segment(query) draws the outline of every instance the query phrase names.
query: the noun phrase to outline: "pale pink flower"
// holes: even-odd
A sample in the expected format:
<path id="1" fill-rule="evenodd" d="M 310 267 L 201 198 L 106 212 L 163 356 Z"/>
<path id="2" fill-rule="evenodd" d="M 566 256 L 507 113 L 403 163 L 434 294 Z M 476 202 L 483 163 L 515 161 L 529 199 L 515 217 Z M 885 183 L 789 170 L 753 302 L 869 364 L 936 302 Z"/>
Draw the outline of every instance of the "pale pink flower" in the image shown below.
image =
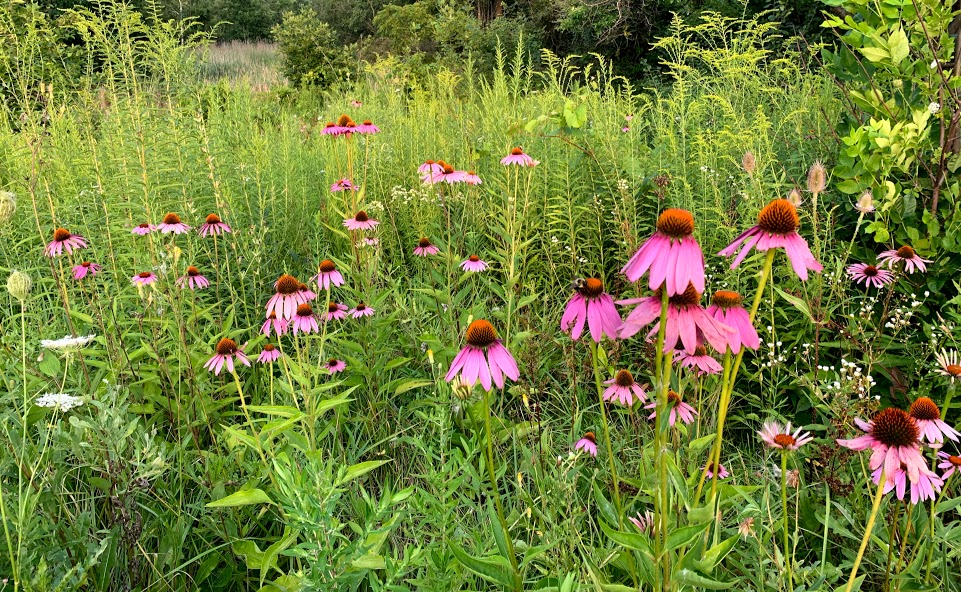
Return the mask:
<path id="1" fill-rule="evenodd" d="M 356 126 L 355 133 L 362 134 L 374 134 L 380 132 L 379 127 L 373 124 L 371 120 L 363 120 L 362 124 Z"/>
<path id="2" fill-rule="evenodd" d="M 290 323 L 292 326 L 292 331 L 294 335 L 301 333 L 315 333 L 319 332 L 319 327 L 312 308 L 309 304 L 304 303 L 299 305 Z"/>
<path id="3" fill-rule="evenodd" d="M 281 357 L 281 351 L 271 344 L 266 344 L 258 357 L 257 361 L 262 364 L 273 363 Z"/>
<path id="4" fill-rule="evenodd" d="M 444 164 L 439 172 L 428 173 L 423 176 L 422 181 L 428 184 L 434 184 L 442 182 L 450 184 L 466 182 L 466 172 L 455 170 L 450 164 Z"/>
<path id="5" fill-rule="evenodd" d="M 433 245 L 429 239 L 425 237 L 419 239 L 418 243 L 413 252 L 415 256 L 426 257 L 433 255 L 437 255 L 439 252 L 439 248 L 435 245 Z"/>
<path id="6" fill-rule="evenodd" d="M 677 351 L 675 353 L 674 361 L 682 367 L 692 369 L 698 376 L 719 374 L 723 369 L 720 363 L 708 354 L 707 350 L 703 345 L 699 344 L 695 349 L 695 353 L 691 354 L 683 350 Z"/>
<path id="7" fill-rule="evenodd" d="M 605 381 L 605 384 L 610 385 L 603 393 L 603 401 L 616 402 L 628 407 L 632 406 L 635 400 L 645 403 L 647 401 L 647 397 L 641 385 L 635 381 L 633 374 L 626 369 L 622 369 L 617 372 L 613 378 Z"/>
<path id="8" fill-rule="evenodd" d="M 353 184 L 348 178 L 343 178 L 331 185 L 330 190 L 332 192 L 338 192 L 348 190 L 356 190 L 357 186 Z"/>
<path id="9" fill-rule="evenodd" d="M 722 256 L 736 256 L 731 265 L 732 270 L 740 264 L 754 247 L 763 252 L 773 248 L 784 248 L 794 271 L 801 280 L 808 280 L 808 270 L 819 272 L 824 268 L 811 253 L 807 243 L 797 232 L 800 223 L 795 206 L 787 199 L 775 199 L 759 211 L 757 224 L 740 235 L 727 247 L 718 253 Z"/>
<path id="10" fill-rule="evenodd" d="M 880 288 L 895 281 L 895 277 L 893 273 L 887 270 L 876 267 L 876 266 L 863 263 L 849 265 L 846 269 L 847 275 L 858 284 L 864 283 L 866 287 Z"/>
<path id="11" fill-rule="evenodd" d="M 174 213 L 167 213 L 160 224 L 156 225 L 162 234 L 166 234 L 170 233 L 177 234 L 182 234 L 186 233 L 190 230 L 190 226 L 182 222 L 182 221 L 178 215 Z"/>
<path id="12" fill-rule="evenodd" d="M 296 309 L 298 305 L 305 303 L 304 296 L 300 291 L 300 283 L 294 276 L 287 274 L 282 274 L 274 284 L 276 292 L 270 299 L 266 306 L 266 312 L 269 318 L 270 312 L 275 312 L 278 317 L 289 320 L 293 317 Z"/>
<path id="13" fill-rule="evenodd" d="M 321 261 L 318 268 L 319 272 L 312 280 L 316 282 L 319 289 L 329 290 L 331 286 L 339 286 L 344 283 L 344 279 L 342 275 L 337 269 L 336 263 L 329 259 Z"/>
<path id="14" fill-rule="evenodd" d="M 785 426 L 773 421 L 766 421 L 762 427 L 758 434 L 767 447 L 794 452 L 814 438 L 808 433 L 803 431 L 800 427 L 795 432 L 791 432 L 792 425 L 789 421 Z"/>
<path id="15" fill-rule="evenodd" d="M 141 272 L 131 278 L 132 283 L 136 285 L 141 285 L 146 286 L 154 283 L 159 279 L 156 275 L 150 272 Z"/>
<path id="16" fill-rule="evenodd" d="M 523 150 L 519 147 L 514 147 L 509 155 L 500 160 L 501 164 L 506 166 L 511 165 L 516 165 L 528 167 L 533 167 L 538 165 L 539 161 L 534 160 L 533 158 L 523 152 Z"/>
<path id="17" fill-rule="evenodd" d="M 460 266 L 464 271 L 475 272 L 481 272 L 487 269 L 488 264 L 475 255 L 470 255 L 467 259 L 460 264 Z"/>
<path id="18" fill-rule="evenodd" d="M 945 438 L 958 442 L 961 434 L 941 419 L 940 410 L 935 402 L 927 397 L 919 397 L 910 405 L 908 413 L 915 421 L 920 433 L 920 440 L 933 446 L 943 444 Z"/>
<path id="19" fill-rule="evenodd" d="M 375 312 L 375 310 L 364 303 L 363 301 L 359 301 L 357 305 L 347 313 L 347 314 L 356 319 L 372 316 Z"/>
<path id="20" fill-rule="evenodd" d="M 678 418 L 685 424 L 693 423 L 695 414 L 697 416 L 697 411 L 687 403 L 681 400 L 680 395 L 671 389 L 668 396 L 668 406 L 670 410 L 669 419 L 669 425 L 674 426 Z M 655 419 L 657 414 L 656 410 L 658 403 L 655 398 L 643 408 L 655 410 L 649 415 L 649 419 Z"/>
<path id="21" fill-rule="evenodd" d="M 466 329 L 466 344 L 453 360 L 444 380 L 451 382 L 456 376 L 460 375 L 465 385 L 472 386 L 479 381 L 485 390 L 491 390 L 492 384 L 500 388 L 504 388 L 504 377 L 517 381 L 520 376 L 516 361 L 498 337 L 494 328 L 487 320 L 476 319 Z"/>
<path id="22" fill-rule="evenodd" d="M 321 316 L 324 321 L 339 320 L 345 319 L 347 315 L 348 307 L 340 303 L 334 302 L 333 301 L 328 304 L 328 309 L 326 313 Z"/>
<path id="23" fill-rule="evenodd" d="M 439 173 L 443 171 L 444 165 L 443 161 L 439 161 L 427 160 L 417 168 L 417 173 L 423 176 L 425 175 L 429 177 L 436 173 Z"/>
<path id="24" fill-rule="evenodd" d="M 322 367 L 326 369 L 331 375 L 336 374 L 345 370 L 347 366 L 346 362 L 332 358 L 325 363 Z"/>
<path id="25" fill-rule="evenodd" d="M 480 185 L 482 182 L 481 178 L 473 171 L 467 171 L 464 177 L 464 182 L 470 185 Z"/>
<path id="26" fill-rule="evenodd" d="M 272 330 L 276 336 L 284 335 L 287 331 L 288 325 L 288 321 L 277 316 L 276 312 L 272 311 L 267 315 L 267 318 L 262 327 L 260 332 L 269 337 Z"/>
<path id="27" fill-rule="evenodd" d="M 938 464 L 938 468 L 945 470 L 940 477 L 945 481 L 956 471 L 961 471 L 961 456 L 957 456 L 951 455 L 943 451 L 938 451 L 937 456 L 944 460 Z"/>
<path id="28" fill-rule="evenodd" d="M 200 273 L 200 272 L 195 266 L 189 266 L 184 275 L 176 280 L 176 284 L 183 289 L 184 288 L 188 288 L 191 290 L 208 288 L 210 284 L 208 279 Z"/>
<path id="29" fill-rule="evenodd" d="M 225 223 L 221 219 L 218 215 L 212 213 L 207 216 L 204 223 L 200 227 L 198 231 L 201 237 L 214 236 L 219 236 L 223 234 L 232 232 L 231 228 Z"/>
<path id="30" fill-rule="evenodd" d="M 718 469 L 717 475 L 719 479 L 727 479 L 730 475 L 727 469 L 721 464 L 717 464 L 716 466 L 719 470 Z M 707 478 L 713 479 L 715 472 L 714 470 L 715 466 L 713 463 L 709 466 L 702 467 L 702 470 L 705 470 Z"/>
<path id="31" fill-rule="evenodd" d="M 141 223 L 134 227 L 131 231 L 134 235 L 135 234 L 142 236 L 154 231 L 158 228 L 155 225 L 147 223 Z"/>
<path id="32" fill-rule="evenodd" d="M 574 341 L 580 338 L 586 321 L 592 338 L 595 342 L 600 343 L 604 335 L 613 340 L 617 340 L 617 333 L 621 323 L 621 318 L 611 296 L 604 291 L 604 286 L 600 279 L 595 278 L 577 279 L 574 284 L 574 292 L 567 304 L 560 323 L 561 330 L 570 335 Z"/>
<path id="33" fill-rule="evenodd" d="M 343 225 L 350 230 L 354 231 L 359 230 L 373 230 L 380 222 L 370 218 L 364 210 L 361 210 L 356 213 L 354 217 L 349 219 L 344 220 Z"/>
<path id="34" fill-rule="evenodd" d="M 736 353 L 743 346 L 756 351 L 760 345 L 759 336 L 750 319 L 749 313 L 742 305 L 742 297 L 736 292 L 723 290 L 715 292 L 711 303 L 706 312 L 716 320 L 734 329 L 736 334 L 733 340 L 738 345 L 731 350 Z"/>
<path id="35" fill-rule="evenodd" d="M 98 264 L 85 261 L 77 265 L 72 268 L 73 276 L 75 280 L 80 280 L 84 278 L 88 275 L 92 277 L 98 274 L 101 270 L 102 266 Z"/>
<path id="36" fill-rule="evenodd" d="M 916 270 L 922 272 L 926 272 L 926 263 L 931 263 L 932 261 L 920 257 L 912 247 L 906 245 L 896 250 L 890 250 L 882 252 L 878 257 L 878 266 L 885 266 L 892 269 L 896 262 L 903 262 L 905 271 L 909 274 L 913 274 Z"/>
<path id="37" fill-rule="evenodd" d="M 656 523 L 654 514 L 650 511 L 646 511 L 643 515 L 639 511 L 635 517 L 628 517 L 628 519 L 638 530 L 651 536 L 654 536 Z"/>
<path id="38" fill-rule="evenodd" d="M 57 228 L 53 235 L 53 240 L 45 247 L 44 254 L 49 257 L 53 257 L 61 255 L 65 249 L 68 254 L 72 254 L 74 250 L 78 250 L 87 247 L 86 239 L 82 236 L 73 234 L 69 231 L 63 228 Z"/>
<path id="39" fill-rule="evenodd" d="M 233 373 L 235 368 L 234 360 L 249 367 L 251 365 L 250 361 L 233 339 L 225 338 L 218 342 L 215 355 L 206 362 L 203 367 L 218 376 L 225 365 L 229 372 Z"/>
<path id="40" fill-rule="evenodd" d="M 597 445 L 595 436 L 593 432 L 586 432 L 583 437 L 576 442 L 574 446 L 575 452 L 579 450 L 583 451 L 593 457 L 597 457 Z"/>
<path id="41" fill-rule="evenodd" d="M 668 297 L 683 293 L 691 284 L 699 294 L 705 290 L 704 259 L 699 244 L 693 236 L 694 220 L 690 212 L 680 209 L 666 209 L 658 218 L 655 232 L 644 243 L 621 270 L 631 282 L 636 282 L 646 273 L 650 272 L 648 285 L 651 290 L 655 290 L 666 284 Z"/>

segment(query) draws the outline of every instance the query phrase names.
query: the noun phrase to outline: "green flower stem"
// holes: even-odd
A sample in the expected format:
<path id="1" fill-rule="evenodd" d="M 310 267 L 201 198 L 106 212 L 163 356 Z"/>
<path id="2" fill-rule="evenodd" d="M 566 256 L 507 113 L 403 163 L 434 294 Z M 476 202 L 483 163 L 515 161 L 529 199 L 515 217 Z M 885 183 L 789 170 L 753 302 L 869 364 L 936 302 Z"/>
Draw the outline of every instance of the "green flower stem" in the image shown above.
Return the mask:
<path id="1" fill-rule="evenodd" d="M 257 451 L 266 470 L 269 469 L 269 464 L 260 442 L 259 436 L 254 425 L 246 405 L 243 390 L 237 374 L 235 371 L 231 371 L 231 374 L 234 379 L 243 412 L 251 430 L 252 436 L 255 442 Z"/>
<path id="2" fill-rule="evenodd" d="M 941 411 L 940 416 L 942 421 L 946 419 L 947 414 L 955 391 L 955 380 L 951 379 L 949 382 L 946 395 L 943 403 L 941 407 Z"/>
<path id="3" fill-rule="evenodd" d="M 666 468 L 663 449 L 666 443 L 664 426 L 669 380 L 662 367 L 662 362 L 666 356 L 669 369 L 670 357 L 663 354 L 663 350 L 668 312 L 669 298 L 666 288 L 662 292 L 661 312 L 658 333 L 655 346 L 655 373 L 657 389 L 656 393 L 655 436 L 654 448 L 656 469 L 658 476 L 658 492 L 655 498 L 655 522 L 656 526 L 655 547 L 655 561 L 663 559 L 662 588 L 669 591 L 670 581 L 670 563 L 666 551 L 667 537 L 667 491 Z"/>
<path id="4" fill-rule="evenodd" d="M 623 529 L 623 510 L 620 497 L 618 476 L 617 475 L 605 405 L 603 397 L 603 390 L 598 358 L 598 345 L 592 340 L 590 340 L 591 353 L 596 387 L 600 409 L 602 426 L 604 431 L 609 467 L 614 489 L 614 496 L 618 519 L 618 526 Z"/>
<path id="5" fill-rule="evenodd" d="M 930 530 L 929 531 L 930 535 L 929 539 L 931 543 L 928 549 L 926 560 L 925 576 L 924 581 L 926 585 L 930 581 L 931 563 L 934 547 L 936 509 L 937 505 L 948 490 L 954 474 L 953 472 L 945 482 L 937 499 L 932 501 L 929 519 Z"/>
<path id="6" fill-rule="evenodd" d="M 720 435 L 723 430 L 724 420 L 726 416 L 729 401 L 725 396 L 725 391 L 722 387 L 722 391 L 718 407 L 719 411 L 717 431 L 718 435 L 713 446 L 707 462 L 699 480 L 698 486 L 695 497 L 695 504 L 699 501 L 706 478 L 707 474 L 715 460 L 715 456 L 719 460 L 719 448 L 718 444 Z M 726 384 L 731 370 L 731 363 L 732 359 L 730 350 L 727 350 L 724 355 L 722 364 L 723 368 L 722 379 L 722 385 Z"/>
<path id="7" fill-rule="evenodd" d="M 871 511 L 857 556 L 856 556 L 848 582 L 843 592 L 851 592 L 857 577 L 857 571 L 862 560 L 873 529 L 874 525 L 883 496 L 887 476 L 886 471 L 882 469 Z"/>
<path id="8" fill-rule="evenodd" d="M 820 571 L 820 576 L 824 577 L 824 571 L 827 559 L 828 543 L 828 536 L 830 520 L 830 512 L 831 508 L 830 497 L 831 492 L 830 487 L 826 483 L 825 488 L 825 519 L 822 542 L 822 547 Z"/>
<path id="9" fill-rule="evenodd" d="M 789 539 L 789 518 L 787 494 L 787 466 L 788 450 L 782 450 L 781 455 L 781 494 L 783 521 L 783 554 L 788 580 L 788 591 L 794 590 L 793 583 L 793 576 L 791 564 L 791 555 Z"/>
<path id="10" fill-rule="evenodd" d="M 519 592 L 523 589 L 520 577 L 519 568 L 512 538 L 508 528 L 498 487 L 494 462 L 489 391 L 483 388 L 483 404 L 485 416 L 485 422 L 486 448 L 488 475 L 498 518 L 506 542 L 509 558 L 514 574 L 514 589 Z"/>

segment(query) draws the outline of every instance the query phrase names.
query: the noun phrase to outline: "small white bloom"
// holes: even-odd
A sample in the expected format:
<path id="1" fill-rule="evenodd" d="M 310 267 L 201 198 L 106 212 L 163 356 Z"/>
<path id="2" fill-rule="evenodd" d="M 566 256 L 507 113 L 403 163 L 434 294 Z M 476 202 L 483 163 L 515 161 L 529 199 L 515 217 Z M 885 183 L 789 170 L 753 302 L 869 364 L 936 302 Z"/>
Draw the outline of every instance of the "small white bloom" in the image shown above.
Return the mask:
<path id="1" fill-rule="evenodd" d="M 941 109 L 941 104 L 937 102 L 933 102 L 929 104 L 928 109 L 932 114 L 937 114 Z"/>
<path id="2" fill-rule="evenodd" d="M 75 407 L 81 406 L 84 403 L 83 398 L 63 393 L 48 393 L 37 398 L 35 405 L 39 407 L 52 408 L 61 412 L 65 412 Z"/>
<path id="3" fill-rule="evenodd" d="M 96 335 L 91 334 L 86 336 L 72 336 L 68 335 L 60 339 L 54 340 L 41 340 L 41 347 L 48 349 L 62 351 L 73 350 L 77 350 L 84 347 L 96 338 Z"/>

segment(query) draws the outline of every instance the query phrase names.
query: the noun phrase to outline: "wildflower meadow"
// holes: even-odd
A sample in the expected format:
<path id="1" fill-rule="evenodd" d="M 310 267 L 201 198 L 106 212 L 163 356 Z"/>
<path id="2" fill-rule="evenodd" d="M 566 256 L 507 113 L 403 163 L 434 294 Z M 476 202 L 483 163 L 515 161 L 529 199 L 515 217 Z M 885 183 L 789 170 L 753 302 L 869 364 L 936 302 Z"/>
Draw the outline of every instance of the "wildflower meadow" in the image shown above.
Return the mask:
<path id="1" fill-rule="evenodd" d="M 203 75 L 209 38 L 114 2 L 70 13 L 83 66 L 70 88 L 56 79 L 39 34 L 15 34 L 5 50 L 0 117 L 0 427 L 0 590 L 518 591 L 961 591 L 961 471 L 959 323 L 959 75 L 952 13 L 937 2 L 886 0 L 875 10 L 853 0 L 826 3 L 820 18 L 838 34 L 833 46 L 778 39 L 765 19 L 704 16 L 695 24 L 676 18 L 667 36 L 651 42 L 663 56 L 664 77 L 654 82 L 624 78 L 604 59 L 499 51 L 493 71 L 439 66 L 425 79 L 393 57 L 355 63 L 347 80 L 323 90 Z M 0 8 L 3 26 L 20 23 Z"/>

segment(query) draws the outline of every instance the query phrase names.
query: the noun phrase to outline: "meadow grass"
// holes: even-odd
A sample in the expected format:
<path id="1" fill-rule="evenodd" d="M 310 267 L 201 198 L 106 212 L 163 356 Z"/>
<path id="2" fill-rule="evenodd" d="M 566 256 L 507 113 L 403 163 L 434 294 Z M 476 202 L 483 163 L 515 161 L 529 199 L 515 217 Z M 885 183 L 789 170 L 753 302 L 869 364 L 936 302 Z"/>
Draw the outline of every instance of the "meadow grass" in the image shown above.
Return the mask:
<path id="1" fill-rule="evenodd" d="M 643 408 L 607 407 L 611 445 L 595 460 L 571 450 L 586 431 L 604 433 L 593 376 L 629 367 L 641 382 L 654 383 L 654 348 L 643 340 L 605 342 L 596 354 L 559 330 L 574 278 L 598 277 L 616 298 L 648 294 L 618 274 L 667 206 L 690 210 L 708 263 L 708 292 L 731 288 L 753 297 L 762 254 L 733 271 L 715 254 L 748 225 L 767 202 L 805 184 L 810 164 L 831 157 L 839 103 L 831 81 L 805 69 L 802 55 L 772 56 L 763 25 L 718 19 L 676 30 L 668 40 L 670 84 L 639 89 L 600 63 L 584 69 L 545 53 L 537 70 L 527 56 L 503 56 L 494 73 L 440 71 L 430 80 L 415 79 L 391 58 L 364 68 L 344 91 L 294 92 L 282 87 L 270 45 L 212 47 L 199 70 L 190 54 L 157 52 L 144 69 L 134 48 L 106 54 L 109 78 L 74 95 L 48 91 L 32 111 L 5 110 L 0 135 L 0 181 L 17 195 L 17 212 L 2 228 L 0 272 L 24 271 L 34 282 L 28 298 L 1 300 L 6 450 L 2 463 L 5 537 L 0 565 L 23 589 L 293 589 L 446 590 L 482 587 L 623 590 L 657 579 L 638 549 L 647 544 L 625 519 L 653 508 L 658 494 L 655 436 Z M 667 433 L 672 510 L 699 516 L 699 530 L 670 549 L 709 554 L 706 560 L 678 556 L 675 588 L 786 589 L 786 576 L 805 589 L 830 589 L 846 581 L 873 497 L 856 459 L 820 450 L 794 465 L 805 487 L 779 492 L 788 477 L 753 434 L 770 415 L 805 424 L 828 444 L 855 415 L 865 416 L 878 405 L 864 382 L 881 350 L 895 351 L 916 329 L 875 330 L 863 309 L 879 303 L 841 281 L 850 250 L 856 216 L 827 189 L 819 206 L 808 193 L 800 207 L 801 229 L 826 272 L 802 284 L 780 254 L 758 312 L 762 349 L 746 355 L 721 458 L 734 477 L 717 491 L 719 516 L 693 496 L 717 427 L 721 381 L 684 372 L 672 384 L 699 413 L 694 422 Z M 348 281 L 313 302 L 319 313 L 333 300 L 353 307 L 362 299 L 377 311 L 368 319 L 323 323 L 319 334 L 265 338 L 260 330 L 276 279 L 286 272 L 307 283 L 329 257 Z M 518 362 L 521 377 L 488 401 L 477 390 L 443 380 L 469 323 L 489 318 Z M 254 358 L 268 342 L 284 350 L 282 361 L 214 375 L 202 367 L 226 337 Z M 130 233 L 140 223 L 158 224 L 170 211 L 195 228 L 214 212 L 233 228 L 222 237 Z M 424 186 L 415 169 L 428 159 L 443 159 L 484 179 L 479 186 Z M 42 251 L 57 226 L 83 236 L 91 246 L 70 257 L 45 258 Z M 376 123 L 381 133 L 344 140 L 320 133 L 342 114 Z M 884 292 L 882 321 L 917 308 L 909 288 Z M 79 395 L 84 405 L 61 413 L 35 405 L 37 396 L 50 391 Z M 64 334 L 98 336 L 92 344 L 62 356 L 39 343 Z M 174 282 L 191 264 L 212 281 L 207 291 L 180 290 Z M 381 224 L 369 237 L 343 228 L 361 207 Z M 516 145 L 541 163 L 525 170 L 498 164 Z M 883 553 L 874 550 L 862 570 L 877 585 L 886 578 Z M 86 259 L 104 266 L 99 275 L 75 282 L 70 267 Z M 952 561 L 936 556 L 934 578 L 949 590 Z M 457 265 L 473 253 L 491 264 L 483 273 L 463 272 Z M 441 254 L 425 259 L 412 255 L 420 237 L 429 237 Z M 157 284 L 136 288 L 130 279 L 143 271 L 157 275 Z M 346 362 L 347 370 L 332 376 L 322 367 L 332 357 Z M 360 190 L 331 193 L 330 186 L 346 176 Z M 927 529 L 926 506 L 917 506 L 912 529 Z M 831 321 L 855 337 L 821 336 Z M 834 474 L 844 498 L 824 498 Z M 912 543 L 913 558 L 923 562 L 925 546 Z M 757 168 L 745 171 L 744 153 L 753 153 Z M 619 485 L 607 473 L 612 449 Z M 928 356 L 935 342 L 904 355 Z M 896 573 L 915 570 L 907 555 Z"/>

